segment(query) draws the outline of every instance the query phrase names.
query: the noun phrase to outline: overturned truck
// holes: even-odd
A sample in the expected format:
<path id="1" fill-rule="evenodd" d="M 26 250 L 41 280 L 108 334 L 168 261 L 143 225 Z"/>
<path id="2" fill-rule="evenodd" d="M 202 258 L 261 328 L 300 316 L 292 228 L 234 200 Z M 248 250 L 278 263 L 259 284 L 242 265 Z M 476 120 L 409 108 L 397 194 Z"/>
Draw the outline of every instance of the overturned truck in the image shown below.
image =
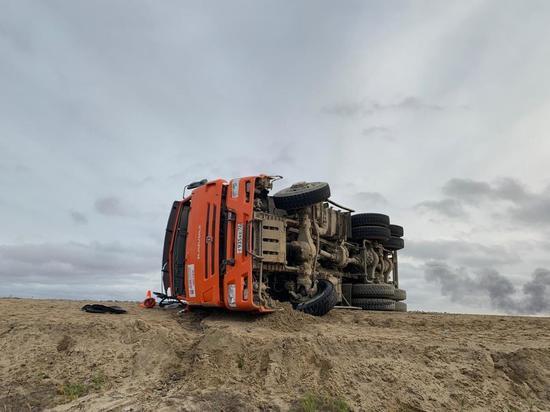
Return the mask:
<path id="1" fill-rule="evenodd" d="M 189 306 L 223 307 L 235 311 L 270 312 L 277 309 L 276 301 L 290 301 L 296 310 L 319 316 L 326 314 L 336 305 L 358 307 L 369 310 L 406 311 L 406 293 L 399 286 L 397 251 L 404 247 L 403 227 L 391 224 L 388 215 L 376 213 L 357 213 L 331 200 L 330 186 L 325 182 L 298 183 L 270 195 L 273 183 L 281 177 L 260 175 L 229 180 L 199 181 L 185 187 L 193 190 L 190 195 L 173 203 L 166 230 L 162 263 L 162 275 L 165 296 L 185 300 Z"/>

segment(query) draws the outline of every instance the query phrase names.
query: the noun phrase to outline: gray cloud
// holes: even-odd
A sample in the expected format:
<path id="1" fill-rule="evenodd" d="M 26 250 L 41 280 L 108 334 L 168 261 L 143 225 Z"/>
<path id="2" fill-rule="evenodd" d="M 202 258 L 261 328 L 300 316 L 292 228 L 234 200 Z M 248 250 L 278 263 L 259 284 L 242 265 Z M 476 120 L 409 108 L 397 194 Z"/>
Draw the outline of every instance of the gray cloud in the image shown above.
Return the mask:
<path id="1" fill-rule="evenodd" d="M 68 213 L 70 213 L 70 216 L 74 223 L 79 224 L 84 224 L 88 223 L 88 219 L 87 218 L 84 214 L 77 211 L 72 210 Z"/>
<path id="2" fill-rule="evenodd" d="M 455 199 L 445 199 L 434 201 L 431 200 L 418 203 L 415 207 L 415 209 L 425 212 L 429 212 L 432 211 L 444 216 L 452 218 L 462 218 L 468 216 L 461 202 Z"/>
<path id="3" fill-rule="evenodd" d="M 5 163 L 5 164 L 0 163 L 0 171 L 10 173 L 10 172 L 16 175 L 28 174 L 31 172 L 31 168 L 25 165 L 20 163 L 12 164 Z"/>
<path id="4" fill-rule="evenodd" d="M 476 274 L 476 278 L 473 284 L 476 289 L 482 294 L 487 294 L 492 306 L 497 309 L 512 313 L 516 312 L 531 313 L 539 313 L 542 309 L 538 308 L 532 312 L 526 305 L 524 309 L 516 303 L 512 297 L 515 293 L 515 288 L 509 279 L 493 269 L 485 268 Z M 466 282 L 471 282 L 471 279 L 466 279 Z"/>
<path id="5" fill-rule="evenodd" d="M 406 254 L 417 259 L 428 261 L 450 261 L 459 265 L 480 268 L 491 266 L 500 265 L 515 264 L 521 262 L 521 257 L 513 248 L 497 245 L 488 245 L 462 240 L 409 240 L 406 245 Z"/>
<path id="6" fill-rule="evenodd" d="M 452 178 L 443 186 L 442 192 L 449 197 L 439 201 L 430 201 L 421 203 L 420 206 L 430 206 L 434 209 L 438 209 L 437 205 L 442 205 L 439 211 L 446 212 L 445 205 L 454 205 L 458 211 L 465 202 L 472 207 L 483 207 L 484 202 L 506 202 L 510 221 L 519 221 L 525 223 L 546 226 L 550 225 L 550 190 L 546 189 L 538 193 L 531 192 L 518 180 L 510 178 L 501 178 L 492 183 L 467 179 Z M 452 216 L 455 209 L 449 208 L 447 215 Z"/>
<path id="7" fill-rule="evenodd" d="M 444 186 L 442 190 L 447 196 L 462 200 L 477 201 L 481 198 L 487 197 L 492 193 L 492 189 L 489 183 L 466 179 L 452 178 Z"/>
<path id="8" fill-rule="evenodd" d="M 85 243 L 71 242 L 67 243 L 53 243 L 6 245 L 0 245 L 0 255 L 5 262 L 11 262 L 39 267 L 49 265 L 66 267 L 68 274 L 80 271 L 87 273 L 98 271 L 104 271 L 106 276 L 131 272 L 140 272 L 150 270 L 156 266 L 146 262 L 151 259 L 159 260 L 160 252 L 141 248 L 124 246 L 119 243 L 101 243 L 97 242 Z M 23 273 L 19 271 L 14 271 L 13 275 L 23 277 L 32 275 L 32 271 Z"/>
<path id="9" fill-rule="evenodd" d="M 508 224 L 512 225 L 518 222 L 543 226 L 550 226 L 550 192 L 548 188 L 538 193 L 530 192 L 519 180 L 507 177 L 498 179 L 493 182 L 480 181 L 469 179 L 451 178 L 443 187 L 441 192 L 448 197 L 438 200 L 429 200 L 418 203 L 416 207 L 419 211 L 434 212 L 452 218 L 464 217 L 468 216 L 465 206 L 475 209 L 486 210 L 488 203 L 499 202 L 499 209 L 504 209 Z M 502 217 L 495 214 L 493 216 Z"/>
<path id="10" fill-rule="evenodd" d="M 389 128 L 380 126 L 371 126 L 373 127 L 369 127 L 362 130 L 362 134 L 365 136 L 369 136 L 375 134 L 384 134 L 389 132 L 390 130 Z"/>
<path id="11" fill-rule="evenodd" d="M 443 262 L 427 262 L 425 270 L 426 281 L 439 284 L 443 295 L 448 297 L 454 302 L 481 307 L 489 305 L 494 309 L 508 313 L 525 314 L 532 314 L 547 313 L 550 309 L 550 293 L 545 292 L 550 288 L 550 271 L 543 269 L 537 269 L 532 275 L 532 279 L 523 285 L 523 295 L 517 296 L 517 291 L 512 282 L 497 271 L 489 268 L 472 273 L 463 268 L 453 268 Z"/>
<path id="12" fill-rule="evenodd" d="M 509 211 L 512 217 L 521 222 L 533 225 L 550 226 L 550 196 L 546 193 L 533 195 L 524 201 L 515 203 L 517 204 L 510 208 Z"/>
<path id="13" fill-rule="evenodd" d="M 322 112 L 327 114 L 344 117 L 350 117 L 364 115 L 368 114 L 370 110 L 369 105 L 363 101 L 359 102 L 345 102 L 323 107 Z"/>
<path id="14" fill-rule="evenodd" d="M 380 126 L 374 126 L 365 128 L 361 132 L 362 136 L 369 138 L 375 138 L 388 141 L 393 141 L 396 139 L 391 135 L 391 131 L 389 128 Z"/>
<path id="15" fill-rule="evenodd" d="M 483 306 L 489 304 L 496 309 L 508 311 L 514 311 L 515 307 L 510 304 L 509 300 L 515 289 L 508 279 L 500 275 L 495 271 L 482 270 L 472 275 L 465 268 L 453 268 L 442 262 L 427 262 L 425 270 L 425 276 L 427 281 L 437 283 L 440 287 L 442 294 L 450 298 L 452 302 L 457 302 L 469 305 Z"/>
<path id="16" fill-rule="evenodd" d="M 361 210 L 370 208 L 378 206 L 384 206 L 388 204 L 387 199 L 381 194 L 377 192 L 358 192 L 353 195 L 352 198 L 355 206 L 361 209 Z"/>
<path id="17" fill-rule="evenodd" d="M 442 105 L 427 103 L 421 100 L 419 97 L 410 96 L 405 98 L 399 102 L 393 105 L 381 106 L 382 110 L 389 109 L 394 109 L 417 110 L 435 110 L 437 111 L 445 109 Z"/>
<path id="18" fill-rule="evenodd" d="M 524 184 L 515 179 L 507 177 L 509 178 L 502 178 L 497 180 L 493 188 L 493 195 L 494 197 L 515 202 L 521 202 L 527 200 L 530 196 Z"/>
<path id="19" fill-rule="evenodd" d="M 497 180 L 492 184 L 486 182 L 467 179 L 452 178 L 443 187 L 442 192 L 449 197 L 461 200 L 466 202 L 477 203 L 481 201 L 489 199 L 500 200 L 506 200 L 514 202 L 521 202 L 529 199 L 532 195 L 528 193 L 524 185 L 515 179 L 509 178 L 502 178 Z"/>
<path id="20" fill-rule="evenodd" d="M 393 103 L 382 103 L 371 100 L 344 102 L 326 106 L 322 108 L 322 112 L 324 113 L 341 117 L 348 117 L 367 116 L 378 112 L 399 111 L 440 111 L 445 109 L 442 105 L 428 103 L 415 96 L 409 96 L 397 101 Z"/>
<path id="21" fill-rule="evenodd" d="M 128 216 L 129 212 L 123 205 L 121 201 L 118 197 L 112 196 L 102 197 L 97 199 L 94 204 L 95 210 L 101 214 L 107 216 Z"/>
<path id="22" fill-rule="evenodd" d="M 0 245 L 0 256 L 2 263 L 0 270 L 0 277 L 3 281 L 0 287 L 0 297 L 18 293 L 28 296 L 30 292 L 39 296 L 45 291 L 75 298 L 86 296 L 117 297 L 111 290 L 114 286 L 123 297 L 135 296 L 136 288 L 143 290 L 153 280 L 154 284 L 159 284 L 151 274 L 158 271 L 160 250 L 153 250 L 140 246 L 124 246 L 118 243 L 82 243 L 71 242 L 67 243 L 53 243 L 6 245 Z"/>
<path id="23" fill-rule="evenodd" d="M 532 280 L 523 285 L 523 292 L 528 298 L 525 304 L 525 309 L 527 313 L 531 313 L 550 312 L 550 271 L 548 270 L 539 268 L 535 270 Z"/>

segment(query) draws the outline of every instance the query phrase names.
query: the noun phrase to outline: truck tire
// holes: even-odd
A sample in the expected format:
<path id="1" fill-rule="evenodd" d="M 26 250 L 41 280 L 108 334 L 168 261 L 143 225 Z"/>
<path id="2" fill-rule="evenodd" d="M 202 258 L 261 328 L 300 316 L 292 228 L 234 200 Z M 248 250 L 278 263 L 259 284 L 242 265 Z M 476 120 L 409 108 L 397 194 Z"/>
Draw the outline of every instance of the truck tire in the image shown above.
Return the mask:
<path id="1" fill-rule="evenodd" d="M 330 197 L 330 188 L 327 182 L 315 182 L 307 183 L 303 183 L 295 184 L 278 192 L 273 195 L 273 200 L 275 204 L 276 208 L 286 210 L 293 210 L 311 206 L 317 203 L 325 201 Z"/>
<path id="2" fill-rule="evenodd" d="M 396 288 L 395 290 L 393 299 L 397 301 L 399 301 L 406 300 L 407 294 L 406 296 L 406 291 L 402 289 Z"/>
<path id="3" fill-rule="evenodd" d="M 389 226 L 392 238 L 393 237 L 403 237 L 404 235 L 404 230 L 402 226 L 393 224 L 390 224 Z"/>
<path id="4" fill-rule="evenodd" d="M 387 241 L 391 236 L 390 231 L 387 227 L 375 226 L 356 226 L 352 228 L 352 239 L 360 241 L 364 239 L 371 240 L 383 241 Z"/>
<path id="5" fill-rule="evenodd" d="M 395 302 L 395 311 L 398 312 L 407 312 L 407 304 L 403 302 Z"/>
<path id="6" fill-rule="evenodd" d="M 383 242 L 383 245 L 386 249 L 394 251 L 400 250 L 404 248 L 404 239 L 397 237 L 392 236 L 387 240 Z"/>
<path id="7" fill-rule="evenodd" d="M 337 296 L 335 288 L 331 282 L 323 279 L 318 280 L 318 293 L 308 301 L 300 303 L 294 306 L 294 309 L 309 314 L 316 316 L 322 316 L 329 312 L 337 303 Z"/>
<path id="8" fill-rule="evenodd" d="M 360 307 L 365 310 L 386 311 L 395 311 L 395 301 L 388 299 L 361 298 L 357 298 L 352 300 L 352 305 Z"/>
<path id="9" fill-rule="evenodd" d="M 395 288 L 393 284 L 353 284 L 352 294 L 352 298 L 383 298 L 394 299 L 394 294 Z"/>
<path id="10" fill-rule="evenodd" d="M 375 226 L 388 227 L 390 224 L 390 217 L 384 214 L 374 213 L 360 213 L 351 216 L 352 226 Z"/>

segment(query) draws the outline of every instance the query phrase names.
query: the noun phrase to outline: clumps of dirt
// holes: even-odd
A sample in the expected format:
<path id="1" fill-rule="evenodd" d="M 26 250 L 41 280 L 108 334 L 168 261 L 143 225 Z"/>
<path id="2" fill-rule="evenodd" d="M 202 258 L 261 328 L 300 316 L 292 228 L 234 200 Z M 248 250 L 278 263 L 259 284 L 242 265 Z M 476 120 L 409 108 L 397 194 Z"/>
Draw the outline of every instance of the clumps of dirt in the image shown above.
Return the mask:
<path id="1" fill-rule="evenodd" d="M 248 410 L 249 399 L 244 395 L 235 391 L 219 390 L 206 391 L 205 392 L 190 396 L 183 404 L 179 401 L 174 401 L 172 406 L 177 410 L 193 411 L 211 411 L 234 412 L 239 412 L 244 410 Z"/>
<path id="2" fill-rule="evenodd" d="M 253 323 L 252 327 L 260 327 L 283 332 L 297 332 L 303 330 L 310 325 L 318 323 L 320 318 L 295 310 L 290 303 L 287 302 L 283 303 L 278 303 L 278 307 L 275 312 L 258 317 Z"/>
<path id="3" fill-rule="evenodd" d="M 50 383 L 45 384 L 40 384 L 29 387 L 25 387 L 24 390 L 20 390 L 11 388 L 5 389 L 0 386 L 0 409 L 3 412 L 37 411 L 43 410 L 48 407 L 55 405 L 54 398 L 57 391 L 56 386 Z"/>
<path id="4" fill-rule="evenodd" d="M 498 352 L 491 354 L 494 363 L 495 369 L 500 370 L 514 383 L 514 389 L 518 395 L 525 399 L 530 398 L 530 391 L 534 392 L 537 398 L 550 402 L 550 348 L 538 349 L 524 348 L 508 353 Z"/>
<path id="5" fill-rule="evenodd" d="M 57 351 L 60 352 L 66 352 L 73 348 L 75 346 L 76 342 L 73 338 L 68 335 L 64 335 L 60 340 L 57 345 Z"/>

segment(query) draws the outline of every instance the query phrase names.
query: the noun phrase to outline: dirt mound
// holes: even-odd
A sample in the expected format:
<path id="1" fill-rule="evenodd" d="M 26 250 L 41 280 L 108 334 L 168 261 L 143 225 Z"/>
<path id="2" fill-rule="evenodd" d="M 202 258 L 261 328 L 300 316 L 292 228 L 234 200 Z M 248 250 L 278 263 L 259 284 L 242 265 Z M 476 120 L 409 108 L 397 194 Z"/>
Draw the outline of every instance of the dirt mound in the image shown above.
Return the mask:
<path id="1" fill-rule="evenodd" d="M 290 303 L 279 303 L 277 311 L 273 313 L 264 315 L 259 317 L 255 316 L 254 326 L 270 329 L 274 331 L 291 332 L 296 332 L 301 330 L 305 324 L 316 324 L 320 319 L 320 318 L 294 310 Z"/>
<path id="2" fill-rule="evenodd" d="M 524 348 L 508 353 L 494 352 L 492 356 L 496 369 L 502 371 L 513 383 L 513 387 L 518 395 L 525 398 L 529 396 L 529 393 L 535 393 L 538 398 L 550 403 L 550 348 Z"/>
<path id="3" fill-rule="evenodd" d="M 550 410 L 550 319 L 407 313 L 377 313 L 361 311 L 333 311 L 323 318 L 315 318 L 283 306 L 281 311 L 262 316 L 213 310 L 178 315 L 176 310 L 145 310 L 132 303 L 118 303 L 129 311 L 125 315 L 89 314 L 78 310 L 86 302 L 12 300 L 0 299 L 0 352 L 0 408 L 10 411 L 52 409 L 61 411 L 86 410 L 148 411 L 257 410 L 489 410 Z"/>

